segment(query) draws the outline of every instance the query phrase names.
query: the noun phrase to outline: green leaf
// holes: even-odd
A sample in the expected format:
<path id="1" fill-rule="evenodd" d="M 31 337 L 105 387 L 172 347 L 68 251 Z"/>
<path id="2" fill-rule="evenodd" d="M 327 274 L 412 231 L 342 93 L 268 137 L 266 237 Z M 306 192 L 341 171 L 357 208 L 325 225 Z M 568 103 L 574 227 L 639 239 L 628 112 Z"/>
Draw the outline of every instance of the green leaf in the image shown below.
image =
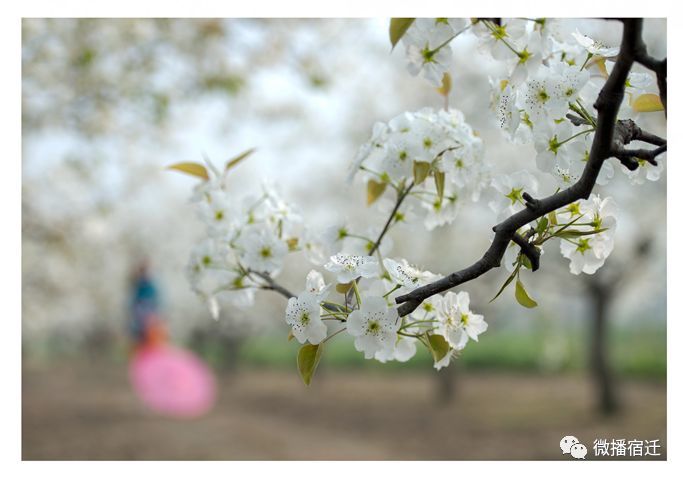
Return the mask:
<path id="1" fill-rule="evenodd" d="M 175 170 L 194 176 L 207 180 L 209 179 L 208 173 L 206 169 L 202 164 L 191 162 L 181 162 L 168 166 L 167 169 L 171 170 Z"/>
<path id="2" fill-rule="evenodd" d="M 545 232 L 548 226 L 549 222 L 548 218 L 546 216 L 542 216 L 538 221 L 536 229 L 537 233 L 540 235 Z"/>
<path id="3" fill-rule="evenodd" d="M 532 269 L 532 265 L 531 262 L 527 256 L 522 253 L 522 254 L 519 255 L 519 259 L 522 265 L 526 268 L 530 270 Z"/>
<path id="4" fill-rule="evenodd" d="M 231 169 L 247 158 L 249 156 L 257 150 L 255 148 L 251 148 L 232 159 L 227 162 L 226 165 L 225 169 L 226 171 Z"/>
<path id="5" fill-rule="evenodd" d="M 300 375 L 306 385 L 310 385 L 311 380 L 320 361 L 322 350 L 322 344 L 312 345 L 314 344 L 306 344 L 300 348 L 297 358 L 297 364 Z"/>
<path id="6" fill-rule="evenodd" d="M 375 202 L 378 198 L 379 199 L 386 189 L 387 183 L 385 182 L 378 182 L 372 179 L 367 182 L 367 204 L 368 206 Z"/>
<path id="7" fill-rule="evenodd" d="M 450 350 L 450 346 L 446 340 L 442 335 L 428 335 L 428 340 L 431 352 L 436 363 L 446 356 Z"/>
<path id="8" fill-rule="evenodd" d="M 515 293 L 515 297 L 519 304 L 527 308 L 533 308 L 537 306 L 537 303 L 529 296 L 524 287 L 521 281 L 518 279 L 516 283 Z"/>
<path id="9" fill-rule="evenodd" d="M 548 216 L 549 218 L 550 224 L 555 225 L 559 224 L 558 223 L 557 218 L 555 211 L 551 211 Z"/>
<path id="10" fill-rule="evenodd" d="M 445 173 L 440 171 L 434 171 L 434 178 L 438 196 L 440 202 L 443 200 L 445 184 Z"/>
<path id="11" fill-rule="evenodd" d="M 390 26 L 389 30 L 391 45 L 392 43 L 392 50 L 415 20 L 415 18 L 392 18 L 390 22 Z"/>
<path id="12" fill-rule="evenodd" d="M 559 234 L 565 231 L 569 228 L 575 223 L 579 221 L 584 215 L 582 214 L 577 216 L 577 217 L 553 232 L 553 236 L 562 236 Z"/>
<path id="13" fill-rule="evenodd" d="M 663 111 L 664 109 L 663 103 L 658 95 L 651 93 L 648 93 L 641 95 L 631 102 L 631 106 L 634 111 L 639 112 L 652 112 Z"/>
<path id="14" fill-rule="evenodd" d="M 519 270 L 519 264 L 514 271 L 512 273 L 506 280 L 500 289 L 497 293 L 489 302 L 493 302 L 494 300 L 498 298 L 508 285 L 512 282 L 515 277 L 515 276 Z"/>
<path id="15" fill-rule="evenodd" d="M 588 231 L 570 230 L 565 230 L 560 232 L 555 235 L 561 238 L 569 238 L 569 239 L 583 236 L 587 236 L 601 233 L 608 230 L 608 228 L 602 228 Z"/>
<path id="16" fill-rule="evenodd" d="M 432 165 L 428 162 L 414 161 L 413 166 L 414 184 L 417 185 L 422 183 L 428 176 Z"/>

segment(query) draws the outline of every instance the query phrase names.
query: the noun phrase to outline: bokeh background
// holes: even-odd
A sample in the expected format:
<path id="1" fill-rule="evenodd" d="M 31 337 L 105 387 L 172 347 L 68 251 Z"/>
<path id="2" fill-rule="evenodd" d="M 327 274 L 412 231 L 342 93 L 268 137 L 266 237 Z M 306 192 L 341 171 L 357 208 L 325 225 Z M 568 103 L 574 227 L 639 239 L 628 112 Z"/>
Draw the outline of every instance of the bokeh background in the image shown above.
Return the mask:
<path id="1" fill-rule="evenodd" d="M 613 196 L 621 208 L 614 254 L 595 276 L 572 276 L 557 247 L 545 251 L 542 269 L 524 280 L 540 307 L 529 311 L 517 305 L 510 291 L 493 303 L 488 302 L 505 278 L 505 271 L 493 271 L 468 285 L 475 311 L 483 313 L 490 327 L 479 343 L 471 344 L 454 366 L 436 373 L 425 350 L 406 365 L 368 362 L 345 340 L 331 342 L 312 385 L 306 388 L 296 374 L 296 343 L 287 341 L 283 298 L 263 291 L 249 311 L 227 310 L 217 322 L 190 290 L 183 272 L 191 246 L 204 232 L 187 199 L 196 180 L 165 169 L 169 164 L 208 157 L 219 163 L 253 146 L 258 151 L 235 171 L 234 192 L 238 198 L 269 179 L 300 208 L 312 229 L 328 226 L 341 216 L 360 228 L 381 224 L 382 214 L 365 207 L 363 184 L 346 185 L 347 166 L 375 123 L 424 106 L 441 107 L 444 99 L 425 82 L 406 73 L 402 45 L 391 53 L 387 19 L 119 19 L 24 19 L 23 24 L 23 170 L 22 175 L 23 459 L 561 459 L 559 439 L 574 434 L 591 449 L 594 439 L 659 439 L 666 458 L 666 174 L 657 182 L 633 186 L 621 172 L 599 192 Z M 206 417 L 181 421 L 158 416 L 143 407 L 131 390 L 126 370 L 131 351 L 127 330 L 131 271 L 146 257 L 162 293 L 163 311 L 173 342 L 193 350 L 213 367 L 219 384 L 218 404 Z M 487 160 L 503 173 L 534 166 L 532 146 L 509 146 L 489 112 L 488 76 L 502 73 L 499 66 L 478 51 L 473 39 L 465 34 L 455 42 L 451 106 L 461 109 L 485 142 Z M 393 253 L 434 272 L 447 273 L 472 263 L 487 246 L 495 216 L 483 203 L 463 212 L 453 224 L 428 233 L 420 225 L 392 232 Z M 621 27 L 617 22 L 567 19 L 557 27 L 569 33 L 576 28 L 609 44 L 618 44 Z M 644 26 L 648 51 L 657 58 L 666 56 L 666 20 L 649 19 Z M 293 291 L 301 288 L 309 265 L 291 257 L 279 280 Z M 642 126 L 666 137 L 664 114 L 651 112 L 638 118 Z"/>

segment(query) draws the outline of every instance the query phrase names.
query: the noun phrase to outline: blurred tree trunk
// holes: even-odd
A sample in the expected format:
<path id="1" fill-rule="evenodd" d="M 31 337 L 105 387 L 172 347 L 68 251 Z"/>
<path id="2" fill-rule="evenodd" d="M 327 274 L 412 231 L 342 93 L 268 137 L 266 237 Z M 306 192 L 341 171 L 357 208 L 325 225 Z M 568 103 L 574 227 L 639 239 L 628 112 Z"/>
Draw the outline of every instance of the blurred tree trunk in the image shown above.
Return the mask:
<path id="1" fill-rule="evenodd" d="M 647 259 L 652 249 L 653 238 L 649 236 L 644 236 L 637 242 L 629 263 L 615 264 L 602 268 L 594 275 L 586 278 L 586 284 L 590 299 L 590 353 L 589 364 L 594 383 L 597 411 L 604 416 L 613 414 L 618 411 L 620 407 L 614 374 L 609 362 L 609 322 L 610 308 L 615 298 L 615 294 L 624 289 L 625 285 L 636 276 L 634 272 L 638 271 L 637 265 Z"/>
<path id="2" fill-rule="evenodd" d="M 450 365 L 440 371 L 433 369 L 435 375 L 436 385 L 436 396 L 435 394 L 436 403 L 440 405 L 446 405 L 452 402 L 456 394 L 456 361 L 451 361 Z"/>
<path id="3" fill-rule="evenodd" d="M 215 323 L 195 329 L 190 336 L 188 346 L 212 366 L 225 375 L 225 377 L 232 377 L 239 371 L 239 354 L 245 338 L 239 334 L 229 334 L 224 331 L 219 329 Z"/>
<path id="4" fill-rule="evenodd" d="M 609 363 L 608 332 L 609 324 L 609 309 L 613 296 L 613 287 L 601 279 L 600 273 L 589 281 L 589 286 L 591 310 L 590 321 L 591 338 L 590 345 L 590 369 L 592 376 L 595 390 L 596 406 L 599 413 L 603 415 L 610 415 L 616 412 L 619 408 L 615 386 L 615 379 Z"/>

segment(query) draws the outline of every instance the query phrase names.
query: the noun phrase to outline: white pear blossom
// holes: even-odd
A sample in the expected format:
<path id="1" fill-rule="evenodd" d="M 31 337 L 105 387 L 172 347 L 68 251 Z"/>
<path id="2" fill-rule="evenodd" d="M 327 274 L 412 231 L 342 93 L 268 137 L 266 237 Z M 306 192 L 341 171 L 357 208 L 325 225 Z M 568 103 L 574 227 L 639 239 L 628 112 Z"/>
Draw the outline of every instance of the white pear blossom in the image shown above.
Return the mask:
<path id="1" fill-rule="evenodd" d="M 408 61 L 407 68 L 412 75 L 420 75 L 435 86 L 440 86 L 444 74 L 447 70 L 452 60 L 452 53 L 448 43 L 454 36 L 453 28 L 447 22 L 442 22 L 437 19 L 418 18 L 403 36 L 402 41 L 406 49 L 406 56 Z"/>
<path id="2" fill-rule="evenodd" d="M 397 332 L 401 322 L 395 308 L 389 308 L 384 298 L 375 296 L 367 296 L 363 301 L 359 309 L 355 310 L 347 317 L 347 332 L 354 337 L 354 345 L 357 351 L 364 352 L 366 359 L 371 359 L 381 351 L 393 348 L 397 340 Z"/>
<path id="3" fill-rule="evenodd" d="M 230 201 L 225 192 L 218 190 L 212 190 L 209 194 L 205 195 L 204 199 L 198 203 L 198 209 L 200 218 L 207 225 L 209 236 L 223 236 L 229 234 L 235 226 L 235 212 L 230 205 Z"/>
<path id="4" fill-rule="evenodd" d="M 286 311 L 286 321 L 292 328 L 292 333 L 300 343 L 310 342 L 312 344 L 318 344 L 327 336 L 327 327 L 322 320 L 320 312 L 321 310 L 319 296 L 313 293 L 307 291 L 302 293 L 297 297 L 289 299 Z"/>
<path id="5" fill-rule="evenodd" d="M 349 169 L 349 173 L 347 177 L 347 183 L 351 183 L 364 162 L 374 163 L 374 156 L 383 156 L 384 152 L 384 144 L 386 143 L 388 130 L 388 125 L 381 122 L 375 122 L 370 140 L 361 146 Z"/>
<path id="6" fill-rule="evenodd" d="M 306 278 L 306 292 L 310 293 L 316 296 L 319 301 L 323 301 L 327 296 L 332 285 L 333 284 L 325 284 L 324 278 L 322 274 L 315 270 L 311 270 L 308 274 Z"/>
<path id="7" fill-rule="evenodd" d="M 479 39 L 479 49 L 490 54 L 494 59 L 501 60 L 508 60 L 518 58 L 515 52 L 520 50 L 519 44 L 523 43 L 527 34 L 527 30 L 526 21 L 513 19 L 502 25 L 498 25 L 488 20 L 481 20 L 474 25 L 472 31 Z"/>
<path id="8" fill-rule="evenodd" d="M 581 273 L 593 274 L 602 266 L 614 247 L 614 232 L 616 225 L 617 206 L 612 198 L 601 199 L 599 195 L 593 194 L 586 200 L 581 200 L 562 209 L 557 216 L 559 221 L 566 223 L 578 219 L 569 229 L 584 232 L 599 231 L 595 234 L 577 236 L 573 238 L 562 238 L 560 245 L 561 254 L 570 260 L 570 272 L 577 275 Z"/>
<path id="9" fill-rule="evenodd" d="M 394 344 L 387 348 L 382 349 L 375 353 L 375 359 L 383 363 L 393 360 L 401 362 L 405 362 L 411 359 L 417 353 L 417 339 L 412 337 L 398 335 Z"/>
<path id="10" fill-rule="evenodd" d="M 284 241 L 277 237 L 275 233 L 269 229 L 256 226 L 250 226 L 245 228 L 236 242 L 240 246 L 241 250 L 240 259 L 246 268 L 252 270 L 265 273 L 271 273 L 280 269 L 284 258 L 288 251 L 288 246 Z"/>
<path id="11" fill-rule="evenodd" d="M 319 237 L 320 242 L 323 250 L 327 252 L 326 256 L 330 256 L 335 251 L 339 251 L 344 249 L 345 241 L 349 233 L 348 221 L 345 219 L 339 219 L 323 229 Z"/>
<path id="12" fill-rule="evenodd" d="M 450 292 L 445 294 L 439 308 L 438 315 L 440 322 L 435 330 L 435 334 L 441 334 L 453 349 L 460 350 L 464 348 L 469 338 L 478 341 L 478 336 L 488 329 L 488 324 L 484 321 L 483 316 L 472 312 L 469 308 L 470 297 L 468 293 L 463 291 L 458 293 Z"/>
<path id="13" fill-rule="evenodd" d="M 532 31 L 526 39 L 523 47 L 519 52 L 514 61 L 514 66 L 510 74 L 510 82 L 516 85 L 520 84 L 528 78 L 536 74 L 543 63 L 545 45 L 541 34 L 537 31 Z"/>
<path id="14" fill-rule="evenodd" d="M 491 185 L 498 193 L 493 200 L 489 202 L 489 206 L 494 212 L 498 213 L 499 218 L 505 218 L 525 208 L 525 202 L 522 196 L 525 191 L 534 198 L 538 192 L 538 180 L 526 170 L 522 170 L 509 175 L 502 175 L 493 179 Z"/>
<path id="15" fill-rule="evenodd" d="M 439 278 L 438 276 L 428 271 L 422 271 L 412 266 L 404 259 L 395 260 L 390 258 L 384 258 L 383 264 L 393 281 L 398 285 L 404 286 L 407 290 L 411 290 L 429 283 Z"/>
<path id="16" fill-rule="evenodd" d="M 303 252 L 306 258 L 314 265 L 320 265 L 324 264 L 331 253 L 322 240 L 320 234 L 316 234 L 312 232 L 308 228 L 304 228 L 299 239 L 297 240 L 297 244 Z"/>
<path id="17" fill-rule="evenodd" d="M 566 171 L 558 171 L 554 172 L 558 180 L 558 185 L 568 187 L 571 181 L 572 185 L 581 175 L 589 158 L 594 134 L 589 133 L 580 137 L 568 143 L 567 154 L 570 164 Z M 601 186 L 606 185 L 614 175 L 614 167 L 608 160 L 603 163 L 595 183 Z"/>
<path id="18" fill-rule="evenodd" d="M 492 93 L 490 107 L 495 112 L 498 125 L 507 135 L 510 139 L 514 138 L 515 134 L 520 123 L 520 114 L 519 110 L 516 106 L 517 92 L 508 80 L 499 80 L 495 81 L 489 77 Z"/>
<path id="19" fill-rule="evenodd" d="M 425 228 L 430 231 L 439 226 L 442 226 L 450 223 L 454 221 L 458 214 L 460 209 L 460 203 L 457 195 L 453 194 L 445 195 L 442 201 L 435 197 L 430 201 L 424 201 L 420 204 L 427 210 L 427 214 L 424 220 Z"/>
<path id="20" fill-rule="evenodd" d="M 649 181 L 658 181 L 660 178 L 664 168 L 664 161 L 666 157 L 665 153 L 657 157 L 657 165 L 653 165 L 645 160 L 639 159 L 638 161 L 639 165 L 637 169 L 632 171 L 622 165 L 622 170 L 627 176 L 632 184 L 637 185 L 644 184 L 646 180 Z"/>
<path id="21" fill-rule="evenodd" d="M 190 283 L 192 288 L 196 291 L 207 291 L 219 285 L 220 279 L 212 281 L 213 284 L 207 287 L 204 283 L 206 282 L 208 274 L 218 270 L 226 265 L 225 256 L 221 251 L 220 242 L 212 238 L 207 238 L 199 243 L 191 250 L 190 257 L 186 270 L 186 274 Z"/>
<path id="22" fill-rule="evenodd" d="M 572 34 L 578 44 L 582 46 L 588 53 L 607 58 L 612 58 L 617 56 L 619 52 L 619 47 L 610 47 L 581 33 L 577 30 Z"/>
<path id="23" fill-rule="evenodd" d="M 537 153 L 536 160 L 536 164 L 539 170 L 545 172 L 551 172 L 557 167 L 564 169 L 569 168 L 568 149 L 568 145 L 565 141 L 571 137 L 571 128 L 566 120 L 560 123 L 551 128 L 548 124 L 541 123 L 534 128 L 535 144 L 535 148 Z"/>
<path id="24" fill-rule="evenodd" d="M 434 363 L 434 368 L 439 372 L 442 368 L 447 367 L 450 365 L 450 361 L 456 357 L 457 351 L 458 350 L 452 349 L 442 358 Z"/>
<path id="25" fill-rule="evenodd" d="M 564 62 L 556 62 L 551 68 L 551 74 L 554 79 L 552 87 L 553 89 L 552 94 L 557 98 L 564 100 L 567 104 L 575 101 L 579 96 L 579 94 L 590 78 L 590 73 L 585 69 L 582 70 L 579 66 L 573 65 L 569 65 Z"/>
<path id="26" fill-rule="evenodd" d="M 439 295 L 434 295 L 424 300 L 418 307 L 411 315 L 412 319 L 421 320 L 434 319 L 441 307 L 441 304 L 443 300 L 443 296 Z M 417 329 L 426 328 L 430 326 L 424 325 L 420 326 L 417 326 Z"/>
<path id="27" fill-rule="evenodd" d="M 558 90 L 556 86 L 561 79 L 554 75 L 549 67 L 542 66 L 534 76 L 520 86 L 520 91 L 521 107 L 528 116 L 535 128 L 536 123 L 547 118 L 556 119 L 562 118 L 569 108 L 564 97 L 558 96 Z"/>
<path id="28" fill-rule="evenodd" d="M 344 284 L 349 283 L 359 277 L 368 278 L 377 278 L 380 274 L 380 269 L 378 260 L 370 256 L 351 255 L 339 253 L 330 258 L 330 261 L 325 265 L 325 269 L 335 274 L 338 282 Z"/>

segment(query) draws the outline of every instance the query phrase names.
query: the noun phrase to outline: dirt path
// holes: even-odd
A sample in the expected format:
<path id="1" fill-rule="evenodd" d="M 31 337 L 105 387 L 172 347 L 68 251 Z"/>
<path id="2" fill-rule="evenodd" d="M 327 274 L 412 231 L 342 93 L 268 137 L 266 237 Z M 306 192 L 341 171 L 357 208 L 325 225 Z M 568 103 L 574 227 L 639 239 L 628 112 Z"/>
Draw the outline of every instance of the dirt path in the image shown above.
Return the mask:
<path id="1" fill-rule="evenodd" d="M 244 371 L 228 380 L 221 379 L 219 402 L 213 412 L 201 419 L 178 421 L 156 416 L 145 410 L 128 387 L 125 365 L 82 363 L 43 367 L 25 365 L 23 379 L 23 459 L 354 459 L 563 459 L 558 446 L 563 435 L 575 435 L 587 445 L 590 459 L 595 438 L 658 439 L 666 445 L 666 390 L 664 384 L 621 383 L 625 409 L 621 415 L 604 421 L 591 412 L 589 384 L 581 377 L 549 377 L 491 374 L 462 374 L 458 383 L 458 398 L 448 406 L 434 405 L 435 380 L 432 375 L 351 372 L 322 374 L 311 388 L 305 388 L 293 372 Z"/>

